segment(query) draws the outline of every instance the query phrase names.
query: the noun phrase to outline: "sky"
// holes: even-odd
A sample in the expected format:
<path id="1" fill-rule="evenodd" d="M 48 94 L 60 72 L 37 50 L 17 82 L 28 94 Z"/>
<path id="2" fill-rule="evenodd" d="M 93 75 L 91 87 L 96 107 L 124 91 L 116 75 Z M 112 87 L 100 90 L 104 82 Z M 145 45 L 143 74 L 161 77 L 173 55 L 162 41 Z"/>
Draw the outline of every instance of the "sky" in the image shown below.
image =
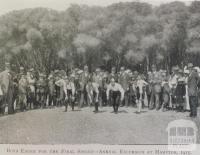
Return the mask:
<path id="1" fill-rule="evenodd" d="M 27 8 L 43 7 L 50 8 L 61 11 L 62 10 L 66 10 L 70 5 L 71 4 L 85 4 L 90 6 L 97 5 L 101 6 L 105 6 L 109 5 L 113 3 L 124 2 L 138 1 L 143 2 L 147 2 L 154 5 L 158 5 L 169 2 L 176 1 L 174 0 L 0 0 L 0 15 L 4 14 L 10 11 L 17 10 L 19 10 Z M 182 1 L 188 3 L 194 0 L 176 0 L 177 1 Z"/>

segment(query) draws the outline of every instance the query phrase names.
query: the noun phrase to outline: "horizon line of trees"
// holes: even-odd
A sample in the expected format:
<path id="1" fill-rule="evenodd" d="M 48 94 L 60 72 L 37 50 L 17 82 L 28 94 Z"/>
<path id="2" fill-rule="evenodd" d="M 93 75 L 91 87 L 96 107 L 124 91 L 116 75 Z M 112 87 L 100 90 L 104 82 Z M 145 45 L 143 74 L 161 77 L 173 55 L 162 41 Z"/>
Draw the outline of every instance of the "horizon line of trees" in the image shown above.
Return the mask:
<path id="1" fill-rule="evenodd" d="M 106 7 L 79 5 L 74 4 L 64 11 L 56 11 L 51 9 L 43 8 L 26 9 L 17 11 L 13 11 L 0 17 L 0 69 L 3 70 L 4 62 L 9 60 L 14 71 L 18 71 L 20 65 L 26 69 L 33 68 L 41 72 L 50 73 L 51 70 L 60 69 L 68 70 L 78 67 L 83 67 L 86 63 L 92 71 L 98 66 L 109 71 L 113 65 L 118 69 L 122 66 L 132 69 L 136 69 L 142 72 L 146 72 L 151 69 L 152 64 L 156 64 L 159 69 L 165 69 L 169 72 L 174 64 L 182 67 L 189 62 L 193 62 L 195 65 L 200 66 L 200 1 L 193 1 L 188 7 L 182 2 L 173 2 L 154 7 L 148 3 L 132 2 L 117 3 Z"/>

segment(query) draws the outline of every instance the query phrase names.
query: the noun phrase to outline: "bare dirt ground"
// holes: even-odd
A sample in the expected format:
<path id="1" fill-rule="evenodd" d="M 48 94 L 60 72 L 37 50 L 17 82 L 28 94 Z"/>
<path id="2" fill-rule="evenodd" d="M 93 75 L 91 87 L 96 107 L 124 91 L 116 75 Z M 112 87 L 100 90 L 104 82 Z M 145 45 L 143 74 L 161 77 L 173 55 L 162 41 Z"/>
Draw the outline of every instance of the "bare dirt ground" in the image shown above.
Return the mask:
<path id="1" fill-rule="evenodd" d="M 178 119 L 187 119 L 191 120 L 188 116 L 188 112 L 183 113 L 171 111 L 164 112 L 152 110 L 144 109 L 141 114 L 136 114 L 136 108 L 128 107 L 130 108 L 120 107 L 118 114 L 114 114 L 111 107 L 103 107 L 98 114 L 93 113 L 94 108 L 84 108 L 79 111 L 72 111 L 64 112 L 64 107 L 60 108 L 48 109 L 38 109 L 12 115 L 0 116 L 0 143 L 12 143 L 19 144 L 17 143 L 30 144 L 89 144 L 93 143 L 104 144 L 167 144 L 167 133 L 166 129 L 169 122 Z M 198 133 L 198 137 L 200 134 L 200 118 L 192 119 L 197 125 L 199 130 Z M 198 144 L 199 142 L 199 136 L 198 138 Z"/>

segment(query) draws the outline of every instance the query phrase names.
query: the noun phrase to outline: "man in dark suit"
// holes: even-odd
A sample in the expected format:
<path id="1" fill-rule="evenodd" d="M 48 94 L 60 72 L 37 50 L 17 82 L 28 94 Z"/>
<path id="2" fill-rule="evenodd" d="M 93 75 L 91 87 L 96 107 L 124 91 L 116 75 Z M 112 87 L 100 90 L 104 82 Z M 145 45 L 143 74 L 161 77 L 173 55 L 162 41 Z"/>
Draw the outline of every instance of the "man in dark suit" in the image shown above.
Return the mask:
<path id="1" fill-rule="evenodd" d="M 198 73 L 193 69 L 193 65 L 194 64 L 190 63 L 188 64 L 188 68 L 190 72 L 188 79 L 188 88 L 189 102 L 191 111 L 190 116 L 191 117 L 196 117 L 197 115 L 197 107 L 198 101 L 197 97 L 198 91 L 198 84 L 200 80 Z"/>
<path id="2" fill-rule="evenodd" d="M 12 73 L 10 69 L 10 64 L 11 63 L 7 62 L 5 64 L 5 69 L 4 71 L 0 73 L 0 79 L 1 95 L 2 95 L 1 98 L 2 98 L 0 102 L 0 112 L 5 113 L 11 114 L 14 113 L 14 103 L 13 92 L 14 88 L 12 77 Z"/>

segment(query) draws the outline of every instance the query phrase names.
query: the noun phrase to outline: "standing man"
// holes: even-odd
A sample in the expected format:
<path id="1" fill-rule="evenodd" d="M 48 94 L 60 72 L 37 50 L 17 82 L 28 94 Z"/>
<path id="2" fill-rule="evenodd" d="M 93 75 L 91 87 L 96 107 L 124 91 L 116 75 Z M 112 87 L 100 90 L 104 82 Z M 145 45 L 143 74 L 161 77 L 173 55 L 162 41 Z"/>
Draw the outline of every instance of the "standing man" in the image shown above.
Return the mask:
<path id="1" fill-rule="evenodd" d="M 117 83 L 118 79 L 118 76 L 116 72 L 116 67 L 112 67 L 111 70 L 110 74 L 108 76 L 108 83 L 110 83 L 112 78 L 114 78 Z"/>
<path id="2" fill-rule="evenodd" d="M 78 105 L 79 110 L 80 109 L 82 105 L 81 101 L 82 89 L 80 79 L 81 75 L 83 71 L 81 70 L 77 71 L 77 72 L 75 76 L 74 84 L 75 86 L 75 103 L 79 104 Z"/>
<path id="3" fill-rule="evenodd" d="M 175 108 L 176 103 L 175 92 L 178 82 L 178 70 L 179 70 L 178 66 L 174 66 L 173 68 L 172 66 L 172 74 L 169 79 L 169 84 L 171 91 L 171 103 L 170 107 L 172 107 L 172 109 L 176 109 Z"/>
<path id="4" fill-rule="evenodd" d="M 5 69 L 4 71 L 0 73 L 0 83 L 2 98 L 2 102 L 0 106 L 2 113 L 6 113 L 10 114 L 14 113 L 14 103 L 13 94 L 14 88 L 11 72 L 10 68 L 10 64 L 11 63 L 7 62 L 5 64 Z"/>
<path id="5" fill-rule="evenodd" d="M 93 112 L 98 112 L 98 103 L 99 93 L 98 84 L 94 82 L 92 82 L 92 79 L 89 79 L 88 84 L 86 86 L 86 90 L 88 95 L 89 105 L 91 105 L 94 101 L 95 105 L 95 111 Z"/>
<path id="6" fill-rule="evenodd" d="M 188 79 L 188 93 L 189 97 L 190 111 L 191 111 L 190 113 L 190 117 L 196 117 L 197 115 L 197 108 L 198 100 L 197 96 L 198 92 L 198 84 L 200 80 L 198 73 L 193 69 L 193 65 L 194 64 L 190 63 L 189 62 L 188 67 L 190 73 Z"/>
<path id="7" fill-rule="evenodd" d="M 101 74 L 100 68 L 97 68 L 93 76 L 93 80 L 95 84 L 96 83 L 98 87 L 99 94 L 98 98 L 100 106 L 101 108 L 102 106 L 102 101 L 103 87 L 103 76 Z"/>
<path id="8" fill-rule="evenodd" d="M 72 108 L 72 111 L 74 111 L 74 106 L 75 96 L 74 98 L 75 94 L 75 86 L 73 81 L 66 76 L 64 79 L 64 84 L 63 82 L 64 87 L 65 97 L 65 112 L 67 112 L 68 104 L 70 104 Z"/>
<path id="9" fill-rule="evenodd" d="M 32 109 L 35 105 L 35 84 L 36 80 L 34 74 L 34 70 L 32 67 L 27 73 L 28 90 L 27 99 L 27 105 L 29 105 L 29 108 Z"/>
<path id="10" fill-rule="evenodd" d="M 37 106 L 41 107 L 39 108 L 44 108 L 45 104 L 45 99 L 46 85 L 45 75 L 41 73 L 39 76 L 39 79 L 36 83 L 36 94 Z"/>
<path id="11" fill-rule="evenodd" d="M 111 73 L 109 74 L 107 79 L 107 83 L 110 84 L 112 78 L 114 78 L 114 79 L 117 83 L 118 79 L 118 74 L 116 72 L 116 67 L 112 67 L 111 69 Z M 112 94 L 112 91 L 110 94 L 109 100 L 107 100 L 107 102 L 109 105 L 110 106 L 114 105 L 113 104 L 112 97 L 111 98 Z M 107 97 L 107 99 L 108 99 L 108 98 Z"/>
<path id="12" fill-rule="evenodd" d="M 128 74 L 126 72 L 124 67 L 121 67 L 120 70 L 119 77 L 118 81 L 119 83 L 122 87 L 125 92 L 124 97 L 124 99 L 122 103 L 121 102 L 121 106 L 126 105 L 124 106 L 128 106 L 128 93 L 129 85 L 128 80 L 129 82 Z"/>
<path id="13" fill-rule="evenodd" d="M 116 83 L 114 78 L 112 78 L 110 84 L 108 85 L 106 95 L 107 93 L 107 98 L 111 97 L 112 98 L 113 104 L 113 108 L 115 113 L 118 113 L 118 109 L 120 102 L 122 102 L 124 98 L 124 91 L 122 87 L 119 83 Z M 110 95 L 111 92 L 111 96 Z"/>
<path id="14" fill-rule="evenodd" d="M 56 97 L 55 86 L 55 82 L 54 75 L 55 74 L 51 73 L 48 78 L 48 98 L 49 98 L 48 102 L 48 106 L 53 107 L 51 106 L 56 106 Z"/>
<path id="15" fill-rule="evenodd" d="M 80 82 L 82 91 L 81 96 L 81 101 L 80 102 L 81 108 L 83 104 L 88 104 L 88 100 L 87 96 L 89 95 L 87 95 L 86 86 L 88 81 L 90 77 L 89 70 L 88 71 L 88 66 L 86 66 L 88 65 L 84 66 L 84 70 L 80 77 Z"/>
<path id="16" fill-rule="evenodd" d="M 20 74 L 22 74 L 20 79 L 19 82 L 18 86 L 19 94 L 18 93 L 19 97 L 20 111 L 22 111 L 22 112 L 26 110 L 27 110 L 27 94 L 28 82 L 25 75 L 22 73 Z"/>
<path id="17" fill-rule="evenodd" d="M 149 81 L 151 89 L 151 95 L 150 104 L 149 108 L 152 110 L 156 105 L 156 109 L 158 110 L 160 106 L 160 100 L 161 86 L 161 82 L 162 80 L 160 74 L 156 69 L 156 66 L 154 65 L 152 65 L 152 71 L 149 75 Z"/>

